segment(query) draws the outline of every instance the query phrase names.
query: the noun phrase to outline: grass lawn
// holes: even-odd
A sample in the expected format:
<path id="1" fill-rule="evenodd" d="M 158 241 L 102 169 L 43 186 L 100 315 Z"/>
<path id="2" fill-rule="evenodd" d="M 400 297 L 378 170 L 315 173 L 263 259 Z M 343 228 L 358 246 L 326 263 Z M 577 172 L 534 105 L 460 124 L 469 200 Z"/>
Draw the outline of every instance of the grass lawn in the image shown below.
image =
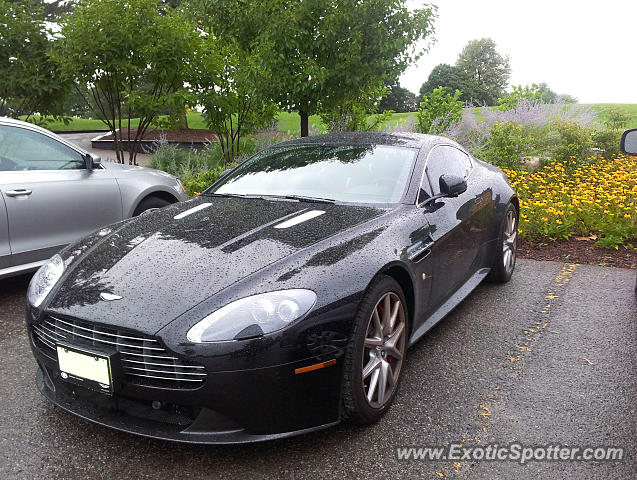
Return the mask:
<path id="1" fill-rule="evenodd" d="M 280 112 L 278 115 L 278 127 L 279 131 L 288 132 L 292 134 L 298 134 L 300 131 L 300 116 L 295 112 Z M 383 124 L 388 125 L 404 123 L 409 117 L 415 115 L 412 113 L 393 113 L 389 119 Z M 321 133 L 325 133 L 326 129 L 318 115 L 314 115 L 308 118 L 313 129 Z"/>
<path id="2" fill-rule="evenodd" d="M 73 118 L 67 126 L 62 122 L 54 122 L 50 123 L 45 127 L 51 130 L 55 131 L 62 130 L 92 130 L 107 129 L 108 127 L 100 120 L 77 118 Z M 205 123 L 200 113 L 195 112 L 187 115 L 189 127 L 195 129 L 205 129 L 206 127 Z M 139 119 L 131 119 L 131 127 L 137 127 L 139 123 Z"/>
<path id="3" fill-rule="evenodd" d="M 54 131 L 61 130 L 82 130 L 105 129 L 107 128 L 105 124 L 99 120 L 86 119 L 80 118 L 73 118 L 67 126 L 62 122 L 53 122 L 47 125 L 47 128 Z M 278 123 L 278 130 L 292 134 L 299 134 L 300 130 L 300 117 L 298 113 L 294 112 L 279 112 L 277 117 Z M 199 112 L 188 113 L 188 127 L 195 129 L 205 129 L 206 125 L 202 116 Z M 312 115 L 309 120 L 313 129 L 321 133 L 325 133 L 325 127 L 318 115 Z M 414 113 L 394 113 L 385 124 L 402 123 L 409 117 Z M 138 119 L 132 119 L 131 124 L 135 128 L 138 124 Z"/>
<path id="4" fill-rule="evenodd" d="M 589 104 L 590 107 L 599 115 L 600 119 L 604 120 L 604 109 L 610 107 L 618 107 L 626 111 L 631 114 L 631 119 L 628 124 L 626 128 L 637 128 L 637 104 L 607 104 L 601 103 L 599 104 Z"/>
<path id="5" fill-rule="evenodd" d="M 99 120 L 75 118 L 66 126 L 61 122 L 53 122 L 46 127 L 52 130 L 77 130 L 106 129 L 106 125 Z M 278 130 L 292 134 L 298 135 L 300 131 L 300 118 L 297 112 L 279 112 L 278 117 Z M 603 121 L 604 115 L 604 108 L 613 106 L 617 106 L 622 108 L 629 112 L 632 116 L 627 128 L 637 128 L 637 104 L 588 104 L 597 113 Z M 205 129 L 206 126 L 201 114 L 197 112 L 188 114 L 188 124 L 190 128 L 197 129 Z M 385 124 L 398 124 L 406 122 L 415 113 L 394 113 Z M 321 133 L 325 133 L 325 127 L 318 115 L 314 115 L 309 118 L 312 129 Z M 481 118 L 480 112 L 480 108 L 476 108 L 475 113 L 476 117 Z M 136 127 L 138 123 L 138 119 L 132 119 L 132 126 Z"/>

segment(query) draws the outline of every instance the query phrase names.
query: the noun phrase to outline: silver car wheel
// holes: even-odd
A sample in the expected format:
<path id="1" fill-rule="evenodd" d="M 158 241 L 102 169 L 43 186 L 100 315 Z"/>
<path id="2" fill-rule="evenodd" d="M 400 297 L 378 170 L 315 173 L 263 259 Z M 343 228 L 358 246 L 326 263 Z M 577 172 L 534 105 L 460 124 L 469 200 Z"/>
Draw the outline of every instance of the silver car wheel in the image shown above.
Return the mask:
<path id="1" fill-rule="evenodd" d="M 504 233 L 503 237 L 502 256 L 503 265 L 506 272 L 508 275 L 513 270 L 515 263 L 517 244 L 517 220 L 516 213 L 512 208 L 506 213 Z"/>
<path id="2" fill-rule="evenodd" d="M 388 292 L 382 296 L 374 308 L 369 320 L 364 344 L 362 377 L 365 396 L 370 406 L 374 408 L 381 408 L 391 399 L 398 383 L 406 347 L 406 327 L 405 310 L 398 295 L 392 292 Z"/>

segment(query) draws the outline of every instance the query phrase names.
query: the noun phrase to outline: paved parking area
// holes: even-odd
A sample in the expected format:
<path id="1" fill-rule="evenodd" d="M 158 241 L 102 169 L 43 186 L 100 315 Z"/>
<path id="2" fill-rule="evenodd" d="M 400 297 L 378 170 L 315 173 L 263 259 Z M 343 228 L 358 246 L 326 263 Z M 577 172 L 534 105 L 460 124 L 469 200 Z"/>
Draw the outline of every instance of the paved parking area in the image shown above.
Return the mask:
<path id="1" fill-rule="evenodd" d="M 107 134 L 105 133 L 65 133 L 59 135 L 68 141 L 73 143 L 90 152 L 100 156 L 103 161 L 116 162 L 116 154 L 114 150 L 96 149 L 92 148 L 91 140 L 97 136 Z M 148 154 L 138 153 L 136 158 L 139 166 L 148 166 L 150 161 L 150 157 Z M 126 153 L 126 161 L 128 161 L 128 153 Z"/>
<path id="2" fill-rule="evenodd" d="M 29 350 L 22 317 L 23 299 L 28 279 L 23 277 L 0 282 L 0 478 L 240 478 L 458 478 L 462 479 L 525 478 L 637 478 L 637 304 L 634 293 L 635 271 L 601 267 L 520 260 L 512 282 L 503 286 L 483 284 L 467 300 L 409 351 L 404 379 L 396 403 L 379 424 L 364 429 L 345 425 L 300 437 L 260 444 L 221 447 L 181 445 L 123 434 L 85 422 L 47 403 L 36 390 L 34 379 L 36 367 Z M 452 462 L 398 461 L 395 447 L 404 446 L 446 445 L 459 441 L 468 446 L 517 442 L 528 445 L 621 446 L 627 450 L 622 462 L 533 462 L 529 463 L 470 461 Z"/>

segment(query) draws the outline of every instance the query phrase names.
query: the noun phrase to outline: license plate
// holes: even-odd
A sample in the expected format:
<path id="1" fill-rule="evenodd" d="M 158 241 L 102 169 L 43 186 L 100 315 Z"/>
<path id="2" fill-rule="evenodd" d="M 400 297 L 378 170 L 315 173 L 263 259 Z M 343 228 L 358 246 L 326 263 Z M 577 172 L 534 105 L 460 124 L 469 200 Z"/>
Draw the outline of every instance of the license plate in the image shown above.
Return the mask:
<path id="1" fill-rule="evenodd" d="M 57 345 L 57 350 L 60 373 L 62 379 L 105 393 L 112 393 L 112 375 L 110 361 L 109 357 L 104 355 L 88 351 L 83 351 L 63 345 Z"/>

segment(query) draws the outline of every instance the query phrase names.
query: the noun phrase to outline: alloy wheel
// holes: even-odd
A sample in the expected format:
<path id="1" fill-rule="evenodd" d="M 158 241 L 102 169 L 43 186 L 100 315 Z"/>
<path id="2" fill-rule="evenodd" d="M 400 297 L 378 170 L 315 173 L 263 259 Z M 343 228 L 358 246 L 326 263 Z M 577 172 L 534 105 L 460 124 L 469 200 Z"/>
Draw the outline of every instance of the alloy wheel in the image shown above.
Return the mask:
<path id="1" fill-rule="evenodd" d="M 517 244 L 517 222 L 516 213 L 512 208 L 506 213 L 502 253 L 503 255 L 503 263 L 505 271 L 509 274 L 513 270 L 515 263 Z"/>
<path id="2" fill-rule="evenodd" d="M 365 396 L 370 406 L 374 408 L 380 408 L 389 402 L 397 386 L 405 352 L 406 344 L 406 328 L 405 309 L 398 295 L 392 291 L 384 294 L 376 304 L 370 317 L 364 344 L 362 377 Z"/>

